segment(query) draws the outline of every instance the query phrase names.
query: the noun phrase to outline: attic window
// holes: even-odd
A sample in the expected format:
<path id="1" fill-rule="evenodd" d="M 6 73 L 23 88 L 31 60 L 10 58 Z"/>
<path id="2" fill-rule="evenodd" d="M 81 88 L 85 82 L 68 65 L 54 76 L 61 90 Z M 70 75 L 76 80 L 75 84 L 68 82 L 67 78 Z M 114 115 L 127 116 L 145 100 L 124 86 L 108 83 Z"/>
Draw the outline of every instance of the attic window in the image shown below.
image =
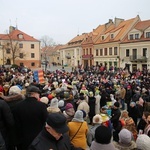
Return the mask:
<path id="1" fill-rule="evenodd" d="M 139 39 L 139 34 L 135 34 L 135 39 Z"/>
<path id="2" fill-rule="evenodd" d="M 130 34 L 130 40 L 133 40 L 133 34 Z"/>
<path id="3" fill-rule="evenodd" d="M 104 36 L 102 36 L 102 40 L 104 40 Z"/>
<path id="4" fill-rule="evenodd" d="M 19 39 L 23 39 L 23 34 L 19 34 L 18 37 Z"/>
<path id="5" fill-rule="evenodd" d="M 150 38 L 150 32 L 146 32 L 146 38 Z"/>
<path id="6" fill-rule="evenodd" d="M 111 34 L 111 39 L 115 38 L 114 37 L 114 34 Z"/>

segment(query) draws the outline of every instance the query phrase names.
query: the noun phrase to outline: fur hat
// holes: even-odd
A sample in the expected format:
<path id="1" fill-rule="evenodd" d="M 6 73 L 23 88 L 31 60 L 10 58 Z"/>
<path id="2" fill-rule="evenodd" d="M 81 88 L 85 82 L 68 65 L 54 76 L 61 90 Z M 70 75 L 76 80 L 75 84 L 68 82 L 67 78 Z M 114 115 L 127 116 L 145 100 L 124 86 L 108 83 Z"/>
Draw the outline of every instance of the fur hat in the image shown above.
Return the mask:
<path id="1" fill-rule="evenodd" d="M 130 143 L 132 139 L 132 135 L 130 131 L 126 129 L 122 129 L 119 133 L 119 142 L 125 144 L 129 144 Z"/>
<path id="2" fill-rule="evenodd" d="M 84 122 L 83 116 L 83 112 L 81 110 L 77 110 L 75 113 L 74 117 L 72 121 L 77 122 Z"/>
<path id="3" fill-rule="evenodd" d="M 148 135 L 142 134 L 140 135 L 139 135 L 136 141 L 137 148 L 143 150 L 149 150 L 150 148 L 150 137 L 146 136 Z"/>
<path id="4" fill-rule="evenodd" d="M 46 104 L 48 104 L 49 100 L 47 97 L 42 97 L 41 96 L 40 101 Z"/>
<path id="5" fill-rule="evenodd" d="M 102 117 L 98 114 L 96 114 L 93 118 L 93 123 L 97 124 L 101 124 L 102 122 Z"/>
<path id="6" fill-rule="evenodd" d="M 11 87 L 10 87 L 9 91 L 9 95 L 20 94 L 21 94 L 21 89 L 17 86 L 16 85 Z"/>

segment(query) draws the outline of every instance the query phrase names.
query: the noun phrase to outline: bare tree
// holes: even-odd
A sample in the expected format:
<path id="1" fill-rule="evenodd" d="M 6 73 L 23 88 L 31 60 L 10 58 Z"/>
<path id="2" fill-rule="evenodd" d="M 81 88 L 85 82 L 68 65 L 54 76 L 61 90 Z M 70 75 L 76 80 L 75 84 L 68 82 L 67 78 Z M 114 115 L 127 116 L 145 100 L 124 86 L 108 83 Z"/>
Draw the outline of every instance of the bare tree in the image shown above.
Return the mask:
<path id="1" fill-rule="evenodd" d="M 54 46 L 56 44 L 53 39 L 48 36 L 49 35 L 45 35 L 41 37 L 43 38 L 40 39 L 41 43 L 41 47 L 43 47 Z"/>

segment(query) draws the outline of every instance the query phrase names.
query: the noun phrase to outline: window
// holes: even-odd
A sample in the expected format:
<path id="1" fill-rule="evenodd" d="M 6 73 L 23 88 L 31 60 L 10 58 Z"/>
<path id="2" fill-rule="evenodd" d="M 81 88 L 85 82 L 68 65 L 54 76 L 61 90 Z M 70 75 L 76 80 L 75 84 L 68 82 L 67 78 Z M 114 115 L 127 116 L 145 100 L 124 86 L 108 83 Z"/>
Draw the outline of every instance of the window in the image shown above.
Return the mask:
<path id="1" fill-rule="evenodd" d="M 114 47 L 114 55 L 115 55 L 119 54 L 117 52 L 117 47 Z"/>
<path id="2" fill-rule="evenodd" d="M 90 47 L 90 54 L 92 54 L 92 49 Z"/>
<path id="3" fill-rule="evenodd" d="M 110 46 L 109 51 L 109 55 L 112 55 L 112 48 Z"/>
<path id="4" fill-rule="evenodd" d="M 143 48 L 143 56 L 145 56 L 146 58 L 147 54 L 147 48 Z"/>
<path id="5" fill-rule="evenodd" d="M 33 53 L 31 53 L 31 58 L 34 58 L 35 56 L 35 54 Z"/>
<path id="6" fill-rule="evenodd" d="M 31 49 L 34 49 L 34 44 L 31 44 Z"/>
<path id="7" fill-rule="evenodd" d="M 135 34 L 135 39 L 139 39 L 139 34 Z"/>
<path id="8" fill-rule="evenodd" d="M 102 40 L 104 40 L 104 36 L 102 36 Z"/>
<path id="9" fill-rule="evenodd" d="M 133 40 L 133 34 L 130 34 L 130 40 Z"/>
<path id="10" fill-rule="evenodd" d="M 7 54 L 10 54 L 10 48 L 7 48 L 6 51 Z"/>
<path id="11" fill-rule="evenodd" d="M 96 49 L 96 56 L 98 56 L 98 49 Z"/>
<path id="12" fill-rule="evenodd" d="M 19 48 L 23 48 L 23 44 L 21 43 L 19 43 Z"/>
<path id="13" fill-rule="evenodd" d="M 88 55 L 88 49 L 86 49 L 86 55 Z"/>
<path id="14" fill-rule="evenodd" d="M 126 57 L 129 57 L 130 53 L 129 55 L 129 49 L 126 49 Z"/>
<path id="15" fill-rule="evenodd" d="M 111 39 L 115 38 L 114 37 L 114 34 L 111 34 Z"/>
<path id="16" fill-rule="evenodd" d="M 146 32 L 146 38 L 150 38 L 150 32 Z"/>
<path id="17" fill-rule="evenodd" d="M 106 57 L 107 53 L 107 48 L 104 48 L 104 54 Z"/>
<path id="18" fill-rule="evenodd" d="M 18 37 L 19 39 L 23 39 L 23 34 L 19 34 Z"/>
<path id="19" fill-rule="evenodd" d="M 31 66 L 35 66 L 35 63 L 33 62 L 32 61 Z"/>
<path id="20" fill-rule="evenodd" d="M 21 61 L 20 66 L 24 66 L 24 65 Z"/>
<path id="21" fill-rule="evenodd" d="M 19 54 L 20 58 L 23 58 L 23 53 L 21 53 Z"/>
<path id="22" fill-rule="evenodd" d="M 59 60 L 59 57 L 57 57 L 57 60 Z"/>
<path id="23" fill-rule="evenodd" d="M 103 49 L 100 49 L 100 56 L 103 56 Z"/>

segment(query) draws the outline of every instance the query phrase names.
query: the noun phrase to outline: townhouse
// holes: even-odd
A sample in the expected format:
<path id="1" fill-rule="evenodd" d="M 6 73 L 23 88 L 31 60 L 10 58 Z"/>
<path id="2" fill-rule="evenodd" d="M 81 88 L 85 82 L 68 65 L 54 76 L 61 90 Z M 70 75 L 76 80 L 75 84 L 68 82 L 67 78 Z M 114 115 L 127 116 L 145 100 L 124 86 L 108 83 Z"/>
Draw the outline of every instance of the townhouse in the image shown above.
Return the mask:
<path id="1" fill-rule="evenodd" d="M 0 65 L 9 65 L 16 64 L 20 66 L 25 66 L 29 68 L 36 68 L 40 67 L 40 41 L 29 35 L 23 32 L 12 26 L 10 26 L 8 34 L 0 34 L 0 61 Z"/>
<path id="2" fill-rule="evenodd" d="M 150 69 L 150 20 L 147 20 L 143 21 L 139 21 L 135 26 L 127 35 L 125 39 L 121 42 L 120 47 L 120 51 L 121 67 L 126 67 L 130 70 L 133 71 L 139 69 L 141 70 L 145 68 L 146 69 Z"/>

